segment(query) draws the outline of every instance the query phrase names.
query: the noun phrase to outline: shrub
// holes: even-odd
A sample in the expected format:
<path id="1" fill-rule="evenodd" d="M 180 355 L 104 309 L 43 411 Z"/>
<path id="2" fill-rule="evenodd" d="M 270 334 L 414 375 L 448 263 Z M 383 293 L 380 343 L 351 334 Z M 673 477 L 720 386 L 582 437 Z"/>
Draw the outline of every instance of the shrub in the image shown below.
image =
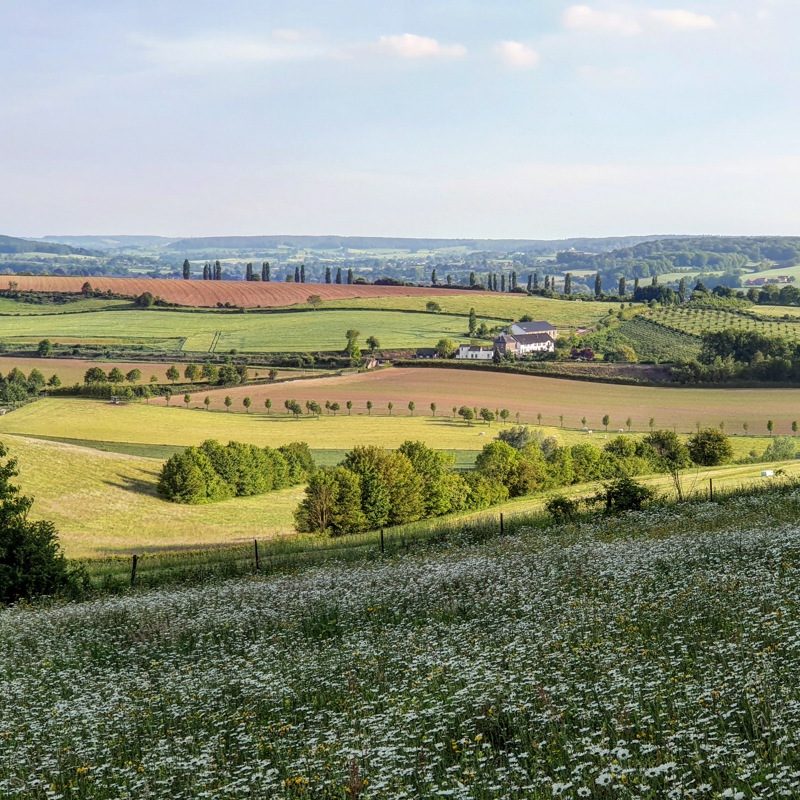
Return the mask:
<path id="1" fill-rule="evenodd" d="M 581 501 L 576 499 L 572 499 L 559 495 L 552 498 L 546 503 L 545 507 L 547 511 L 552 517 L 555 522 L 560 523 L 568 522 L 574 519 L 580 511 Z"/>
<path id="2" fill-rule="evenodd" d="M 690 456 L 694 463 L 703 466 L 715 466 L 729 462 L 733 456 L 733 449 L 727 436 L 720 430 L 713 428 L 705 428 L 690 437 L 687 444 Z"/>
<path id="3" fill-rule="evenodd" d="M 652 489 L 641 484 L 627 476 L 623 476 L 603 485 L 603 490 L 596 495 L 595 500 L 605 504 L 605 511 L 610 514 L 641 510 L 642 506 L 655 497 L 655 493 Z"/>

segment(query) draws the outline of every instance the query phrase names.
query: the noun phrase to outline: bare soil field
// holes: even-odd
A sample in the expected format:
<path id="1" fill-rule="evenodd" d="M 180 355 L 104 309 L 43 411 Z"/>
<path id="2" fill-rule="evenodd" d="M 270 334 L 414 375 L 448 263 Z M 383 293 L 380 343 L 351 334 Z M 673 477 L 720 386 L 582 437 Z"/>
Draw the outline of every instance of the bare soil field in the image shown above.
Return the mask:
<path id="1" fill-rule="evenodd" d="M 750 435 L 767 435 L 767 420 L 774 420 L 776 434 L 791 435 L 791 421 L 800 418 L 800 389 L 703 389 L 610 385 L 569 380 L 466 370 L 423 368 L 390 368 L 376 372 L 280 384 L 222 389 L 193 395 L 192 406 L 202 407 L 206 393 L 211 397 L 213 409 L 222 409 L 225 395 L 233 397 L 233 411 L 243 412 L 242 400 L 246 395 L 252 399 L 252 410 L 264 413 L 264 399 L 272 399 L 274 413 L 284 413 L 283 400 L 296 399 L 302 404 L 307 400 L 339 402 L 342 414 L 348 414 L 344 404 L 349 400 L 353 402 L 352 414 L 367 414 L 366 401 L 373 401 L 372 415 L 387 415 L 389 402 L 394 403 L 393 416 L 409 415 L 408 402 L 415 402 L 417 416 L 430 416 L 430 402 L 438 404 L 437 415 L 452 416 L 452 406 L 508 408 L 513 422 L 517 411 L 523 421 L 536 424 L 541 413 L 543 425 L 560 426 L 562 414 L 564 427 L 581 427 L 584 415 L 589 428 L 602 432 L 601 420 L 606 413 L 611 417 L 609 431 L 627 427 L 625 421 L 630 416 L 633 430 L 647 431 L 652 417 L 656 427 L 676 427 L 679 432 L 692 432 L 698 424 L 717 427 L 722 421 L 728 434 L 743 434 L 747 422 Z"/>
<path id="2" fill-rule="evenodd" d="M 86 281 L 96 290 L 132 297 L 148 292 L 169 302 L 192 307 L 216 307 L 219 302 L 247 308 L 264 308 L 288 306 L 305 303 L 309 295 L 318 295 L 324 300 L 341 300 L 351 298 L 464 295 L 464 291 L 451 289 L 339 284 L 301 284 L 270 282 L 220 281 L 148 279 L 68 276 L 12 276 L 21 291 L 59 292 L 72 293 L 79 292 Z"/>

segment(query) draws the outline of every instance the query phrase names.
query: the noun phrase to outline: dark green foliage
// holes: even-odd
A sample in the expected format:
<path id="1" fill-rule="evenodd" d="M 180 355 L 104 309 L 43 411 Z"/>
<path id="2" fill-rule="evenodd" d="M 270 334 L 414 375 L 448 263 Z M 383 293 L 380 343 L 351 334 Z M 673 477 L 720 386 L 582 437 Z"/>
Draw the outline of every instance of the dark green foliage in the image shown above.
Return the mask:
<path id="1" fill-rule="evenodd" d="M 639 483 L 628 476 L 622 476 L 605 484 L 602 491 L 596 495 L 596 500 L 604 504 L 606 513 L 613 514 L 628 511 L 638 511 L 648 502 L 654 498 L 655 494 L 653 490 Z"/>
<path id="2" fill-rule="evenodd" d="M 545 505 L 546 510 L 552 517 L 555 522 L 560 523 L 570 522 L 577 516 L 580 510 L 581 504 L 580 500 L 568 498 L 564 496 L 559 495 L 550 499 Z"/>
<path id="3" fill-rule="evenodd" d="M 225 446 L 214 440 L 207 440 L 198 448 L 191 447 L 172 456 L 163 466 L 158 486 L 159 494 L 174 502 L 193 504 L 212 502 L 236 496 L 254 496 L 301 483 L 315 470 L 308 446 L 304 443 L 293 443 L 276 450 L 268 447 L 260 448 L 254 445 L 232 442 Z"/>
<path id="4" fill-rule="evenodd" d="M 9 481 L 18 474 L 16 459 L 9 459 L 0 463 L 0 603 L 7 604 L 23 598 L 30 599 L 40 596 L 56 594 L 73 597 L 79 595 L 85 587 L 85 575 L 79 570 L 71 570 L 60 548 L 56 530 L 53 524 L 47 521 L 29 521 L 28 514 L 34 501 L 20 493 L 20 489 Z M 0 459 L 5 459 L 8 454 L 7 449 L 0 443 Z"/>
<path id="5" fill-rule="evenodd" d="M 721 431 L 715 428 L 704 428 L 689 438 L 687 445 L 691 459 L 695 464 L 703 466 L 714 466 L 728 463 L 733 458 L 733 450 L 728 437 Z"/>

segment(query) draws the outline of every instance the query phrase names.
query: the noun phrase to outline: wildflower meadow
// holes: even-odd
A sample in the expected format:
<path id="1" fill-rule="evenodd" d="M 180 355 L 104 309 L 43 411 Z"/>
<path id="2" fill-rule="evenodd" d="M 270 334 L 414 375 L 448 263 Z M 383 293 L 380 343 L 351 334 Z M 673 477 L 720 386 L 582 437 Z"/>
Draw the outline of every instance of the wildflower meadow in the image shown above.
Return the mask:
<path id="1" fill-rule="evenodd" d="M 251 578 L 45 607 L 18 607 L 0 612 L 0 798 L 550 798 L 797 797 L 800 793 L 800 523 L 800 490 L 789 486 L 781 491 L 663 508 L 473 542 L 468 532 L 419 552 L 322 567 L 269 578 Z"/>

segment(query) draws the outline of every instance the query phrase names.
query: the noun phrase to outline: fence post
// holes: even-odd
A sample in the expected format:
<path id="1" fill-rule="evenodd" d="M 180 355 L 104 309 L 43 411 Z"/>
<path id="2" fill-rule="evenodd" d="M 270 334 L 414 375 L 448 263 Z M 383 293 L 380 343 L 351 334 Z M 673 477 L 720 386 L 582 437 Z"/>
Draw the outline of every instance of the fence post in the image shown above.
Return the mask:
<path id="1" fill-rule="evenodd" d="M 255 565 L 255 570 L 258 572 L 260 569 L 259 556 L 258 543 L 257 539 L 254 539 L 254 543 Z"/>
<path id="2" fill-rule="evenodd" d="M 504 535 L 504 516 L 502 512 L 500 514 L 500 536 Z"/>
<path id="3" fill-rule="evenodd" d="M 714 502 L 713 501 L 714 497 L 713 484 L 713 479 L 709 477 L 709 491 L 710 501 Z"/>
<path id="4" fill-rule="evenodd" d="M 384 530 L 385 529 L 380 529 L 380 546 L 381 554 L 382 554 L 386 553 L 385 552 Z"/>
<path id="5" fill-rule="evenodd" d="M 132 588 L 134 586 L 136 577 L 138 560 L 138 555 L 134 554 L 132 557 L 131 583 Z"/>

